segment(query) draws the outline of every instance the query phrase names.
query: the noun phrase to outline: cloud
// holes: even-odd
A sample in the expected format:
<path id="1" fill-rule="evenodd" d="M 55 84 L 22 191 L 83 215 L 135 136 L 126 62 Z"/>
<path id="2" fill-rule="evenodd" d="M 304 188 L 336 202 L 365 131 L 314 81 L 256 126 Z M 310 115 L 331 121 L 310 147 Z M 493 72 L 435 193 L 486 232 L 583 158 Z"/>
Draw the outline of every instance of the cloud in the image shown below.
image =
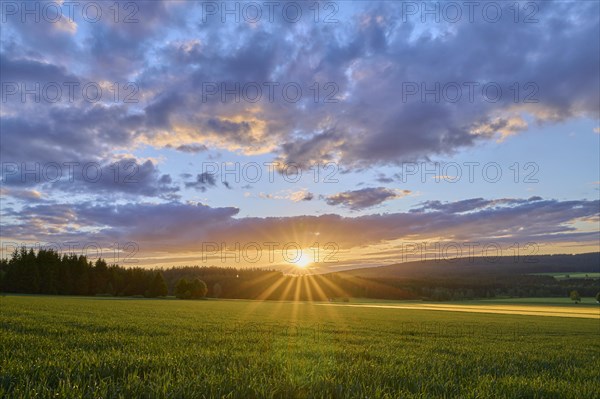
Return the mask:
<path id="1" fill-rule="evenodd" d="M 128 114 L 125 107 L 117 106 L 94 105 L 81 110 L 77 106 L 70 107 L 52 108 L 36 111 L 30 109 L 31 115 L 10 115 L 2 119 L 1 123 L 2 135 L 2 157 L 4 162 L 40 162 L 44 163 L 55 162 L 59 163 L 66 162 L 97 161 L 103 158 L 107 158 L 118 149 L 126 149 L 131 146 L 135 136 L 136 117 Z M 23 137 L 27 138 L 28 145 L 22 145 Z"/>
<path id="2" fill-rule="evenodd" d="M 174 148 L 178 151 L 184 152 L 186 153 L 195 154 L 209 150 L 208 149 L 208 147 L 204 145 L 187 144 L 185 145 L 181 145 Z"/>
<path id="3" fill-rule="evenodd" d="M 42 202 L 44 201 L 44 195 L 40 192 L 36 190 L 20 189 L 2 187 L 0 189 L 0 193 L 5 199 L 10 198 L 14 198 L 25 201 L 29 203 Z"/>
<path id="4" fill-rule="evenodd" d="M 75 162 L 59 162 L 51 161 L 43 163 L 35 162 L 7 163 L 3 165 L 2 176 L 2 183 L 7 186 L 14 187 L 41 187 L 48 193 L 64 193 L 84 195 L 95 195 L 112 198 L 121 196 L 136 197 L 155 197 L 172 200 L 179 198 L 177 194 L 179 187 L 173 184 L 171 176 L 167 174 L 162 174 L 152 160 L 142 160 L 131 157 L 119 157 L 108 160 L 79 160 Z"/>
<path id="5" fill-rule="evenodd" d="M 420 212 L 431 211 L 457 213 L 469 212 L 492 207 L 511 206 L 520 205 L 525 203 L 529 203 L 542 200 L 542 198 L 538 196 L 534 196 L 527 199 L 512 199 L 508 198 L 502 199 L 488 200 L 481 198 L 468 199 L 454 202 L 443 202 L 438 200 L 432 201 L 427 201 L 421 204 L 421 208 L 412 209 L 411 212 Z"/>
<path id="6" fill-rule="evenodd" d="M 462 20 L 456 23 L 422 24 L 419 18 L 405 18 L 401 2 L 340 3 L 341 20 L 337 25 L 305 21 L 292 25 L 279 16 L 272 21 L 258 24 L 225 24 L 212 20 L 201 23 L 201 7 L 195 3 L 155 2 L 137 2 L 141 23 L 112 23 L 108 20 L 67 33 L 46 25 L 19 24 L 15 19 L 7 25 L 11 33 L 1 49 L 3 75 L 20 82 L 74 79 L 126 83 L 134 78 L 139 90 L 139 103 L 95 104 L 73 103 L 64 109 L 63 104 L 7 104 L 3 127 L 2 155 L 14 159 L 24 156 L 37 160 L 74 158 L 75 154 L 108 156 L 112 150 L 146 144 L 159 148 L 169 145 L 183 152 L 196 153 L 207 148 L 227 149 L 245 154 L 273 153 L 273 158 L 307 167 L 314 163 L 335 161 L 348 168 L 363 168 L 446 155 L 487 140 L 502 139 L 527 130 L 529 119 L 537 124 L 552 123 L 582 116 L 597 118 L 600 63 L 597 2 L 545 2 L 536 15 L 538 24 L 514 23 L 512 18 L 503 18 L 497 23 Z M 436 100 L 436 95 L 422 96 L 422 87 L 429 90 L 439 85 L 438 98 L 447 84 L 457 85 L 463 93 L 459 101 Z M 262 96 L 255 103 L 243 97 L 246 83 L 254 83 L 262 87 Z M 281 92 L 287 83 L 297 83 L 304 95 L 295 103 Z M 492 102 L 481 93 L 483 85 L 492 84 L 504 93 Z M 24 135 L 31 137 L 30 148 L 26 152 L 15 142 Z M 408 96 L 406 84 L 416 84 L 420 92 Z M 208 96 L 206 84 L 215 84 L 219 92 Z M 271 98 L 266 82 L 278 83 Z M 471 102 L 468 82 L 477 82 Z M 222 88 L 235 91 L 238 84 L 237 94 L 222 95 Z M 503 5 L 502 15 L 511 15 L 508 3 Z M 519 98 L 515 101 L 515 83 L 519 88 Z M 104 13 L 112 15 L 107 5 L 102 5 Z M 315 82 L 320 88 L 315 101 Z M 310 16 L 308 4 L 301 4 Z"/>
<path id="7" fill-rule="evenodd" d="M 381 173 L 379 173 L 376 178 L 375 180 L 380 183 L 384 183 L 385 184 L 394 182 L 394 178 L 386 176 L 385 174 Z"/>
<path id="8" fill-rule="evenodd" d="M 162 174 L 150 159 L 142 162 L 134 158 L 123 158 L 114 162 L 99 164 L 83 164 L 81 168 L 75 168 L 73 182 L 64 179 L 53 186 L 64 190 L 81 193 L 87 193 L 115 195 L 127 195 L 147 197 L 159 197 L 167 199 L 176 199 L 179 188 L 173 184 L 171 176 L 167 174 Z"/>
<path id="9" fill-rule="evenodd" d="M 355 211 L 369 208 L 390 200 L 401 198 L 410 194 L 410 190 L 397 190 L 380 187 L 375 188 L 368 188 L 352 191 L 348 191 L 336 194 L 326 197 L 326 203 L 329 205 L 341 205 Z"/>
<path id="10" fill-rule="evenodd" d="M 216 178 L 213 174 L 206 172 L 199 174 L 197 174 L 195 181 L 185 183 L 185 187 L 189 188 L 193 188 L 200 191 L 204 192 L 210 187 L 216 187 Z M 225 186 L 229 189 L 228 185 Z"/>
<path id="11" fill-rule="evenodd" d="M 310 201 L 314 199 L 314 194 L 309 192 L 306 192 L 301 198 L 302 201 Z"/>
<path id="12" fill-rule="evenodd" d="M 3 217 L 19 216 L 19 222 L 3 224 L 4 240 L 73 241 L 103 242 L 107 243 L 132 241 L 140 243 L 140 251 L 198 251 L 202 242 L 222 242 L 232 246 L 236 243 L 263 242 L 295 242 L 304 247 L 313 246 L 316 235 L 322 243 L 332 242 L 344 249 L 380 244 L 397 240 L 452 240 L 460 242 L 548 243 L 577 241 L 591 245 L 597 245 L 598 231 L 577 228 L 587 221 L 592 228 L 598 224 L 600 201 L 562 201 L 542 199 L 516 199 L 497 202 L 497 206 L 481 208 L 465 213 L 465 207 L 449 203 L 443 212 L 408 212 L 347 217 L 331 214 L 316 216 L 272 217 L 263 218 L 251 217 L 238 218 L 239 209 L 231 207 L 215 208 L 195 203 L 162 203 L 95 204 L 91 203 L 69 204 L 43 204 L 26 206 L 20 211 L 3 209 Z"/>
<path id="13" fill-rule="evenodd" d="M 296 202 L 306 201 L 310 201 L 314 199 L 314 194 L 304 188 L 299 190 L 283 190 L 272 194 L 268 193 L 260 192 L 257 197 L 263 199 L 286 200 Z M 247 194 L 250 196 L 250 193 Z"/>
<path id="14" fill-rule="evenodd" d="M 305 189 L 303 189 L 290 193 L 286 198 L 294 202 L 306 201 L 310 201 L 314 198 L 314 194 L 313 194 Z"/>

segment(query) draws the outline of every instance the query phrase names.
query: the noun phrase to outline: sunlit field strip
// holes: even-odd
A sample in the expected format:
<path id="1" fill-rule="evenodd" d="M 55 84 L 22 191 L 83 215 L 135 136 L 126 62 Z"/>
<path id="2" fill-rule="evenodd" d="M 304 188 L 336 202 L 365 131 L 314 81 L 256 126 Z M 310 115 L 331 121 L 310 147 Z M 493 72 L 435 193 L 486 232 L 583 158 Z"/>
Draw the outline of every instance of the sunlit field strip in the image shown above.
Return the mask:
<path id="1" fill-rule="evenodd" d="M 323 303 L 319 305 L 330 306 L 338 306 L 393 309 L 445 311 L 475 313 L 504 314 L 539 316 L 569 317 L 578 318 L 600 319 L 600 305 L 597 309 L 589 308 L 578 308 L 574 307 L 569 309 L 563 307 L 541 306 L 514 306 L 510 305 L 504 306 L 496 306 L 480 305 L 476 306 L 433 304 L 398 305 L 380 304 L 337 304 Z"/>

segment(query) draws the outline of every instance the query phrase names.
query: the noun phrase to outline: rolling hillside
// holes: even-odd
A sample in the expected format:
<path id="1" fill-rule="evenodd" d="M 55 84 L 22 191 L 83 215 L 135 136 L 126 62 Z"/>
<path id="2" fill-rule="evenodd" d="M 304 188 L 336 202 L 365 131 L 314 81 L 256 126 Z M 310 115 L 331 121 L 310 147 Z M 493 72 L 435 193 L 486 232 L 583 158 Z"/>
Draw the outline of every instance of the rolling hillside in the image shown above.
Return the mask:
<path id="1" fill-rule="evenodd" d="M 465 276 L 482 275 L 490 276 L 495 275 L 502 276 L 538 273 L 575 272 L 586 272 L 595 273 L 600 272 L 600 252 L 574 255 L 541 255 L 530 258 L 522 258 L 518 260 L 511 256 L 500 257 L 493 259 L 480 257 L 462 258 L 443 260 L 431 260 L 400 263 L 386 266 L 355 269 L 338 273 L 357 277 L 374 278 L 408 278 Z"/>

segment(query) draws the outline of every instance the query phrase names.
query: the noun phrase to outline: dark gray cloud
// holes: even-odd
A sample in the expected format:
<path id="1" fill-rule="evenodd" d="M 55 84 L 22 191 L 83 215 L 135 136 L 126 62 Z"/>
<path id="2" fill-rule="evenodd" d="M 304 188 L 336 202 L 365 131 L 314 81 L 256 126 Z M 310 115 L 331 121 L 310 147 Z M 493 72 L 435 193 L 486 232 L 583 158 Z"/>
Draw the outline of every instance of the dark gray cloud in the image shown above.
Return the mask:
<path id="1" fill-rule="evenodd" d="M 206 172 L 196 175 L 196 180 L 191 182 L 185 182 L 185 187 L 189 188 L 193 188 L 200 191 L 204 192 L 210 187 L 216 187 L 216 175 Z"/>
<path id="2" fill-rule="evenodd" d="M 78 77 L 71 73 L 63 66 L 46 63 L 32 59 L 26 58 L 9 58 L 5 53 L 0 53 L 0 71 L 4 85 L 1 87 L 3 91 L 7 87 L 9 82 L 26 82 L 30 84 L 27 87 L 30 91 L 33 87 L 33 82 L 37 82 L 42 86 L 51 82 L 59 82 L 61 83 L 79 81 Z M 6 93 L 6 99 L 10 98 Z"/>
<path id="3" fill-rule="evenodd" d="M 375 180 L 380 183 L 384 183 L 385 184 L 394 182 L 394 178 L 386 176 L 385 174 L 381 173 L 379 173 L 376 178 Z"/>
<path id="4" fill-rule="evenodd" d="M 156 197 L 173 200 L 180 197 L 176 194 L 180 188 L 173 184 L 171 176 L 167 174 L 162 174 L 151 160 L 141 162 L 133 158 L 125 158 L 109 163 L 86 163 L 73 168 L 73 179 L 62 179 L 50 186 L 69 192 L 101 194 L 110 196 L 115 195 L 127 195 L 145 197 Z"/>
<path id="5" fill-rule="evenodd" d="M 302 199 L 302 201 L 312 201 L 314 198 L 315 197 L 313 193 L 309 192 L 307 192 Z"/>
<path id="6" fill-rule="evenodd" d="M 6 196 L 25 199 L 20 193 L 38 193 L 36 192 L 79 194 L 104 198 L 113 198 L 127 196 L 131 198 L 140 197 L 154 197 L 171 200 L 179 199 L 179 188 L 168 174 L 161 174 L 158 168 L 151 160 L 141 161 L 134 158 L 122 158 L 112 160 L 86 161 L 82 160 L 66 162 L 27 162 L 15 163 L 7 162 L 2 165 L 1 183 L 7 188 Z M 27 187 L 32 189 L 26 191 L 21 187 Z"/>
<path id="7" fill-rule="evenodd" d="M 386 201 L 403 197 L 410 194 L 410 190 L 397 190 L 380 187 L 374 188 L 367 188 L 351 191 L 347 191 L 328 196 L 325 198 L 327 205 L 341 205 L 353 210 L 360 210 L 369 208 L 380 204 Z"/>
<path id="8" fill-rule="evenodd" d="M 118 106 L 108 107 L 100 105 L 96 105 L 82 110 L 76 107 L 60 108 L 52 108 L 47 113 L 39 115 L 34 113 L 28 116 L 5 116 L 0 122 L 2 132 L 1 141 L 3 162 L 44 162 L 77 162 L 83 160 L 99 160 L 108 156 L 117 149 L 124 149 L 131 143 L 135 136 L 136 117 L 128 114 L 124 108 Z"/>
<path id="9" fill-rule="evenodd" d="M 208 150 L 207 146 L 203 145 L 190 144 L 188 145 L 181 145 L 176 147 L 175 149 L 182 152 L 194 154 L 207 151 Z"/>

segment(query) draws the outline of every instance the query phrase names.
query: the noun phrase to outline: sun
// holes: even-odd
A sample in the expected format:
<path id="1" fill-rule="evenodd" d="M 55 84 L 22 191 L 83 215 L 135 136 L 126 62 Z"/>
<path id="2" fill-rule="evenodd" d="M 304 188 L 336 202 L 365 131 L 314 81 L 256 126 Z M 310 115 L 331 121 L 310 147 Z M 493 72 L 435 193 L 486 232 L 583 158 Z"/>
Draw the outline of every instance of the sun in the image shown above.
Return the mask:
<path id="1" fill-rule="evenodd" d="M 298 267 L 302 268 L 306 268 L 308 266 L 312 263 L 310 256 L 307 254 L 302 254 L 298 259 L 291 263 Z"/>

